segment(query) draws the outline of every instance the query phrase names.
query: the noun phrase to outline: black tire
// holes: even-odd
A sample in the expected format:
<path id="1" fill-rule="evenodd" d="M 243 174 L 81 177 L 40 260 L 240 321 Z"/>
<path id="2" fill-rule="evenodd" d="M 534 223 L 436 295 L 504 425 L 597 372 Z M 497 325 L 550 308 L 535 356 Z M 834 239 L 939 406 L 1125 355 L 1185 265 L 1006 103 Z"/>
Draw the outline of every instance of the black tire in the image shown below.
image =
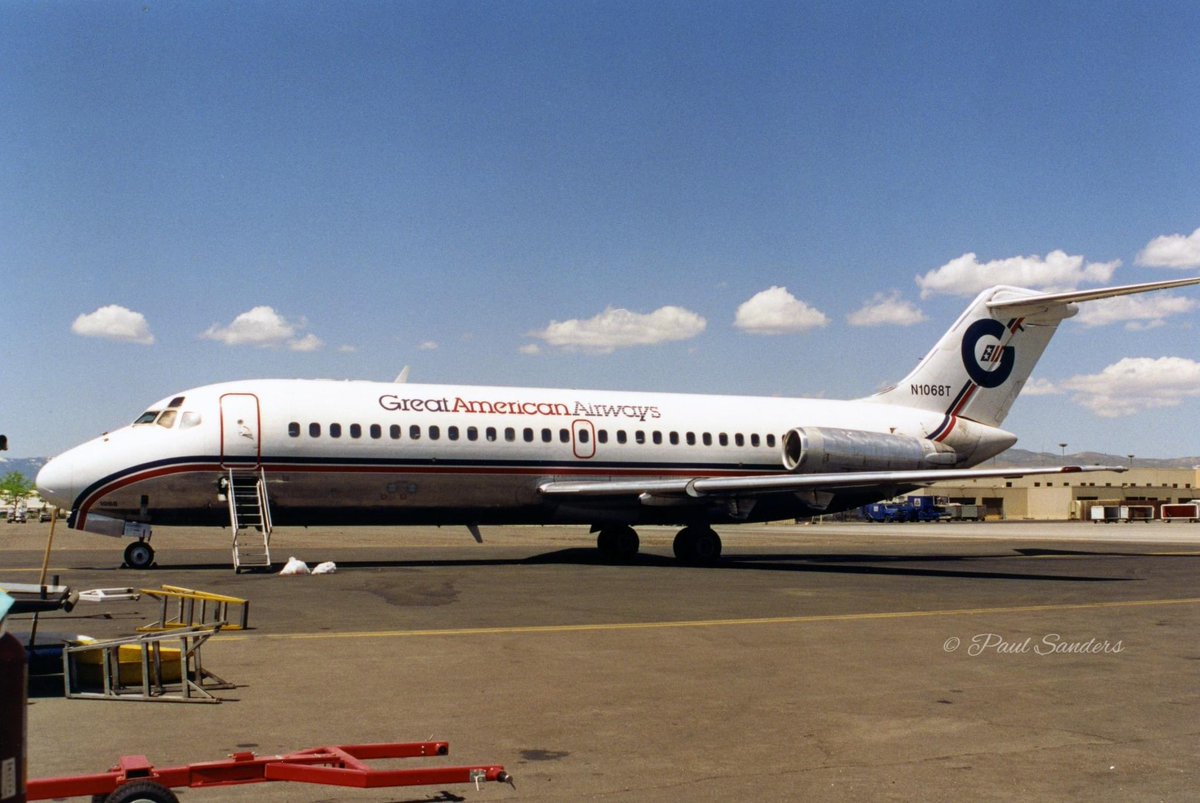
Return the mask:
<path id="1" fill-rule="evenodd" d="M 635 530 L 627 525 L 618 525 L 603 528 L 598 535 L 597 546 L 606 561 L 622 563 L 631 561 L 638 553 L 640 546 L 640 539 Z"/>
<path id="2" fill-rule="evenodd" d="M 167 787 L 152 781 L 132 781 L 119 787 L 104 799 L 104 803 L 179 803 L 178 797 Z"/>
<path id="3" fill-rule="evenodd" d="M 124 558 L 125 564 L 131 568 L 138 569 L 144 569 L 148 568 L 153 564 L 154 558 L 154 550 L 147 542 L 138 540 L 131 543 L 127 546 L 124 552 Z"/>
<path id="4" fill-rule="evenodd" d="M 716 563 L 720 558 L 722 544 L 720 538 L 715 531 L 707 527 L 686 527 L 677 534 L 673 547 L 677 559 L 684 563 L 691 565 L 711 565 Z"/>
<path id="5" fill-rule="evenodd" d="M 722 542 L 717 533 L 711 529 L 706 528 L 698 533 L 694 546 L 695 555 L 698 563 L 704 565 L 714 564 L 719 560 L 722 549 Z"/>
<path id="6" fill-rule="evenodd" d="M 673 542 L 673 551 L 677 560 L 686 563 L 690 563 L 694 550 L 695 531 L 689 527 L 685 527 L 678 532 Z"/>

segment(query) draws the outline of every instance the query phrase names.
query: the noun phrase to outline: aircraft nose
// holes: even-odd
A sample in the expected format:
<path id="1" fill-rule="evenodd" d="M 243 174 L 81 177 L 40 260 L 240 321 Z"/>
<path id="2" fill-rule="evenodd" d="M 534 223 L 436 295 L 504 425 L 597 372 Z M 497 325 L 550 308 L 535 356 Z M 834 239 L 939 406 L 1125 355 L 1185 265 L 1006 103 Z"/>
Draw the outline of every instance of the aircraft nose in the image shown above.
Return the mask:
<path id="1" fill-rule="evenodd" d="M 70 510 L 78 493 L 76 478 L 75 460 L 67 454 L 52 459 L 44 465 L 38 473 L 35 482 L 38 493 L 43 499 L 60 508 Z"/>

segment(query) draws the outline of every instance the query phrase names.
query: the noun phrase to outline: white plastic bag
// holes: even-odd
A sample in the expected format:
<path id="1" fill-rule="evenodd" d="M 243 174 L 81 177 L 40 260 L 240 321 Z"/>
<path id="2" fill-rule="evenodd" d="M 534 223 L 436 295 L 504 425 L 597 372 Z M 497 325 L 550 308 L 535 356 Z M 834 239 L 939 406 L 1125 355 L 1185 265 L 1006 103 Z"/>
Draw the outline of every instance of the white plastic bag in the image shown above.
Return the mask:
<path id="1" fill-rule="evenodd" d="M 309 575 L 310 571 L 306 563 L 294 557 L 290 557 L 286 564 L 279 573 L 280 576 L 286 576 Z"/>
<path id="2" fill-rule="evenodd" d="M 336 564 L 330 560 L 319 564 L 313 568 L 311 573 L 315 575 L 332 574 L 336 572 Z"/>

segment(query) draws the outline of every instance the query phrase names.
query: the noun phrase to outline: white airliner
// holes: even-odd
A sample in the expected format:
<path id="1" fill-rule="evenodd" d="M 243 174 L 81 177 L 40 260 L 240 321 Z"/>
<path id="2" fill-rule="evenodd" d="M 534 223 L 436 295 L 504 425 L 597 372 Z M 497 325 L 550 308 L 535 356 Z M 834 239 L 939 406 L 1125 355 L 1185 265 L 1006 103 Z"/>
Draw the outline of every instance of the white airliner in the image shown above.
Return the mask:
<path id="1" fill-rule="evenodd" d="M 1001 285 L 982 292 L 914 370 L 896 386 L 866 398 L 848 401 L 582 390 L 308 380 L 249 380 L 191 388 L 152 405 L 132 423 L 54 457 L 39 473 L 36 484 L 43 498 L 72 511 L 69 526 L 98 533 L 138 536 L 126 551 L 127 564 L 148 567 L 154 554 L 146 540 L 152 524 L 232 526 L 235 568 L 256 564 L 238 541 L 241 530 L 262 530 L 263 552 L 272 525 L 466 525 L 478 539 L 480 524 L 575 523 L 592 525 L 600 550 L 613 559 L 629 558 L 639 550 L 634 524 L 682 525 L 674 546 L 679 559 L 700 564 L 717 559 L 722 545 L 712 525 L 787 519 L 840 511 L 903 493 L 933 481 L 1098 470 L 1105 468 L 969 469 L 1010 448 L 1018 438 L 999 427 L 1056 329 L 1080 302 L 1200 283 L 1194 278 L 1050 295 Z"/>

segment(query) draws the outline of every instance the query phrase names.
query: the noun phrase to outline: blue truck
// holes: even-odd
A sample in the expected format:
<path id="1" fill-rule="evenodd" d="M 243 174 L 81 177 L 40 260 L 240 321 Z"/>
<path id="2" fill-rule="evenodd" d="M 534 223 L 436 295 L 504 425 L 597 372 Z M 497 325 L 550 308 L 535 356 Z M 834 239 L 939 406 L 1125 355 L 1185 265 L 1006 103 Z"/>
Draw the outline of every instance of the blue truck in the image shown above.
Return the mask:
<path id="1" fill-rule="evenodd" d="M 938 505 L 935 496 L 914 496 L 898 501 L 896 500 L 866 505 L 861 510 L 864 519 L 874 522 L 935 522 L 950 518 L 944 509 Z"/>

